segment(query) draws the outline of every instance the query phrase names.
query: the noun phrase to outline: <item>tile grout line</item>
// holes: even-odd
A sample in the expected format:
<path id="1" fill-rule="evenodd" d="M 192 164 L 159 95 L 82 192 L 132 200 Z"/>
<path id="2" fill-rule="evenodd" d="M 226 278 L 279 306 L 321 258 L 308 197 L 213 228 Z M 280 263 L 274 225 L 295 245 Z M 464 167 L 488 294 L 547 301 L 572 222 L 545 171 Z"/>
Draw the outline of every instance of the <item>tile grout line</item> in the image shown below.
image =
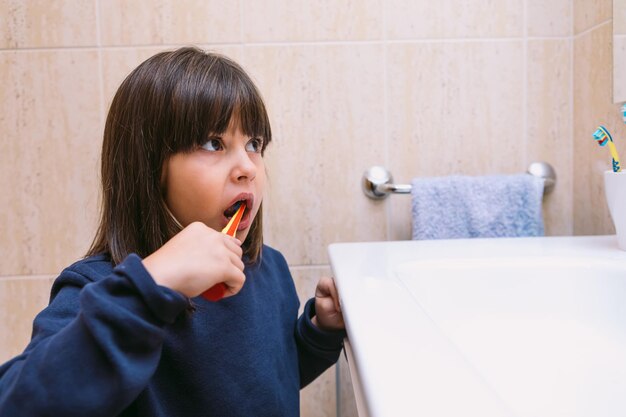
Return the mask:
<path id="1" fill-rule="evenodd" d="M 568 173 L 571 179 L 570 184 L 570 190 L 567 190 L 570 200 L 570 218 L 569 231 L 570 235 L 574 235 L 574 193 L 575 171 L 574 167 L 575 163 L 575 151 L 574 147 L 575 141 L 575 130 L 574 126 L 575 116 L 575 63 L 575 44 L 576 40 L 575 31 L 575 11 L 574 0 L 570 0 L 571 26 L 571 34 L 569 42 L 570 48 L 570 82 L 569 95 L 568 99 L 570 104 L 569 139 L 568 147 L 570 148 L 570 155 L 569 171 Z"/>
<path id="2" fill-rule="evenodd" d="M 97 43 L 98 68 L 99 88 L 99 103 L 100 109 L 99 113 L 100 123 L 100 133 L 104 132 L 105 116 L 105 101 L 104 97 L 105 93 L 104 88 L 104 67 L 103 62 L 102 39 L 100 7 L 100 0 L 95 0 L 96 25 Z"/>
<path id="3" fill-rule="evenodd" d="M 234 46 L 238 46 L 241 54 L 241 60 L 240 64 L 245 68 L 247 65 L 247 58 L 246 43 L 244 40 L 244 29 L 243 8 L 244 10 L 243 1 L 245 0 L 239 0 L 239 23 L 240 27 L 239 32 L 239 37 L 240 37 L 238 45 Z M 256 84 L 256 80 L 255 81 Z"/>
<path id="4" fill-rule="evenodd" d="M 528 0 L 524 0 L 523 5 L 523 14 L 522 18 L 523 24 L 523 33 L 524 37 L 523 44 L 523 65 L 524 69 L 523 76 L 523 81 L 524 89 L 522 101 L 523 101 L 523 129 L 525 141 L 523 160 L 524 160 L 524 165 L 528 165 L 528 149 L 530 145 L 528 125 L 529 123 L 528 94 L 529 86 L 529 66 L 528 51 L 529 47 L 528 32 Z"/>
<path id="5" fill-rule="evenodd" d="M 599 28 L 603 27 L 605 25 L 610 24 L 612 23 L 612 19 L 607 19 L 609 20 L 604 21 L 593 26 L 583 31 L 578 34 L 574 34 L 574 38 L 578 38 L 586 35 L 594 31 Z"/>
<path id="6" fill-rule="evenodd" d="M 55 278 L 59 276 L 59 273 L 55 273 L 45 274 L 38 273 L 36 274 L 26 274 L 4 275 L 0 275 L 0 282 L 12 280 L 16 278 L 22 280 L 50 279 Z"/>
<path id="7" fill-rule="evenodd" d="M 240 24 L 239 35 L 240 36 L 239 43 L 242 48 L 242 55 L 246 55 L 243 53 L 245 48 L 244 31 L 244 26 L 243 11 L 244 9 L 243 4 L 244 0 L 239 0 L 239 26 Z"/>
<path id="8" fill-rule="evenodd" d="M 256 42 L 247 43 L 242 40 L 233 42 L 213 43 L 198 42 L 194 45 L 207 45 L 213 47 L 245 46 L 254 47 L 299 46 L 346 46 L 362 44 L 362 45 L 425 44 L 450 43 L 500 43 L 505 42 L 518 41 L 526 39 L 539 41 L 544 40 L 567 40 L 570 36 L 517 37 L 484 38 L 431 38 L 409 39 L 358 40 L 336 41 L 330 41 Z M 121 45 L 108 45 L 104 46 L 99 41 L 96 45 L 78 46 L 67 46 L 8 48 L 0 48 L 0 52 L 13 51 L 54 51 L 77 50 L 93 50 L 97 49 L 108 50 L 121 50 L 158 48 L 169 49 L 181 47 L 189 45 L 189 43 L 145 44 Z M 610 20 L 594 27 L 580 34 L 579 36 L 583 35 L 592 30 L 605 24 L 610 22 Z"/>
<path id="9" fill-rule="evenodd" d="M 390 148 L 389 121 L 389 105 L 390 107 L 388 88 L 388 47 L 389 43 L 387 41 L 387 18 L 385 2 L 381 2 L 383 23 L 382 25 L 383 53 L 383 118 L 384 128 L 383 136 L 385 143 L 384 152 L 384 159 L 385 167 L 390 167 L 390 157 L 389 152 Z M 386 225 L 386 236 L 387 240 L 391 240 L 393 235 L 392 230 L 392 212 L 391 203 L 387 202 L 385 209 Z"/>

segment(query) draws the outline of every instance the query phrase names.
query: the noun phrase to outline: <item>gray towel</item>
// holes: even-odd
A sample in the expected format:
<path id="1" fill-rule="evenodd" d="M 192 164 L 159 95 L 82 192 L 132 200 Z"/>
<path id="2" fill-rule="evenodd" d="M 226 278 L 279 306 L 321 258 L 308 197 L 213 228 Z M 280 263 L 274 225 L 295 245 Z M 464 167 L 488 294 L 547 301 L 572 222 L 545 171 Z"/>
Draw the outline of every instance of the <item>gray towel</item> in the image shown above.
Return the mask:
<path id="1" fill-rule="evenodd" d="M 454 176 L 427 178 L 417 178 L 412 181 L 412 200 L 413 240 L 484 237 L 507 237 L 542 236 L 544 232 L 542 213 L 542 200 L 544 180 L 528 174 L 474 177 Z"/>

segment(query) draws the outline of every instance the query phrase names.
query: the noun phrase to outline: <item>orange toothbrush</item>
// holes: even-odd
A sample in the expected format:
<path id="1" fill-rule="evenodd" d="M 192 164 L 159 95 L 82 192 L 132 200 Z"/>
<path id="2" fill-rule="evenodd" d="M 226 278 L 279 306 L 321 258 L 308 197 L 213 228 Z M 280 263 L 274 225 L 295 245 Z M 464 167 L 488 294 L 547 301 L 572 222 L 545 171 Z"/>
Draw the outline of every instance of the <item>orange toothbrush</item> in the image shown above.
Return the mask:
<path id="1" fill-rule="evenodd" d="M 221 232 L 230 236 L 235 237 L 237 229 L 245 211 L 246 204 L 242 202 L 236 212 L 227 225 Z M 223 298 L 226 291 L 225 283 L 219 283 L 205 291 L 202 295 L 206 299 L 210 301 L 218 301 Z"/>

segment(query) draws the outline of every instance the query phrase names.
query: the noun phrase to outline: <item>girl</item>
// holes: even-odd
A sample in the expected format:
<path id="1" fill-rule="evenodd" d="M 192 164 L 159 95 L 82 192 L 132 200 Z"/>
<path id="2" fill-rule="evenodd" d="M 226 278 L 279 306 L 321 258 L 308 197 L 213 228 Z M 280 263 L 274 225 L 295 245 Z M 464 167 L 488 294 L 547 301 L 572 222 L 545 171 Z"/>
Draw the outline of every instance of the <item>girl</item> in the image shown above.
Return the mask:
<path id="1" fill-rule="evenodd" d="M 299 303 L 286 262 L 279 252 L 262 244 L 262 203 L 265 180 L 263 154 L 271 139 L 269 119 L 259 92 L 244 71 L 229 59 L 190 47 L 155 55 L 136 68 L 121 85 L 112 102 L 105 127 L 102 158 L 103 209 L 97 234 L 86 258 L 65 269 L 53 284 L 50 305 L 35 318 L 32 340 L 23 353 L 0 367 L 0 416 L 297 416 L 299 412 L 299 390 L 337 361 L 345 333 L 334 282 L 330 278 L 319 280 L 315 298 L 307 301 L 302 317 L 297 318 Z M 246 208 L 235 239 L 220 232 L 234 212 L 234 204 L 244 201 Z M 197 296 L 221 282 L 226 287 L 226 297 L 216 303 Z"/>

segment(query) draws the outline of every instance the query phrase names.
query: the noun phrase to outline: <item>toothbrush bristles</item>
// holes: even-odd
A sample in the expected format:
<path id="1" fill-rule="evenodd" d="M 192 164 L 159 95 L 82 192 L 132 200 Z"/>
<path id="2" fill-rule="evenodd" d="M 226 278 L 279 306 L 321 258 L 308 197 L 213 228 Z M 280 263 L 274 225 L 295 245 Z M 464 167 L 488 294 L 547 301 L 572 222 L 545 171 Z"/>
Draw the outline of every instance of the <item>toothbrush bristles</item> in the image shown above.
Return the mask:
<path id="1" fill-rule="evenodd" d="M 609 138 L 603 130 L 599 129 L 593 134 L 594 139 L 597 141 L 600 146 L 604 146 L 608 143 L 609 139 Z"/>

